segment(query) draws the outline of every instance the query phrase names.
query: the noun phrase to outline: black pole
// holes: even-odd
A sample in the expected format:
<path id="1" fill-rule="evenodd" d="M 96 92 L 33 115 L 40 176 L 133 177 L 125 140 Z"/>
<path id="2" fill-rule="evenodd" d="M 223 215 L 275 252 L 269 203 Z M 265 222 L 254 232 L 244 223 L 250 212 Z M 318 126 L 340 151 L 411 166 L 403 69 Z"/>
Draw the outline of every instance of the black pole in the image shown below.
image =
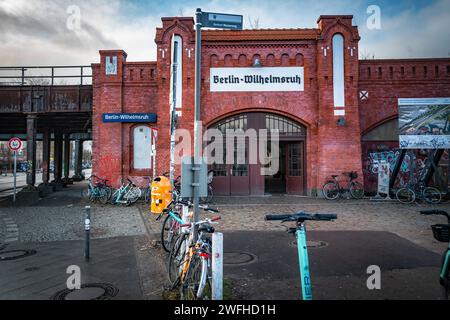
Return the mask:
<path id="1" fill-rule="evenodd" d="M 91 213 L 91 207 L 86 205 L 85 210 L 86 215 L 85 220 L 85 258 L 86 262 L 89 262 L 90 258 L 90 233 Z"/>

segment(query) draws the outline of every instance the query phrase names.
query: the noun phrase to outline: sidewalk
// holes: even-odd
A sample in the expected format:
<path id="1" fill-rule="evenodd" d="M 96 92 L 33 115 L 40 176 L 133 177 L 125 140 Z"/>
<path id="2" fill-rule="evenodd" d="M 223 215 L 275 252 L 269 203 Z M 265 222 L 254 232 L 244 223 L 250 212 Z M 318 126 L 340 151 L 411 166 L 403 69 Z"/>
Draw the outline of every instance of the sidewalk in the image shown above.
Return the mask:
<path id="1" fill-rule="evenodd" d="M 0 242 L 6 236 L 1 217 L 4 217 L 17 224 L 18 234 L 17 240 L 0 249 L 0 299 L 23 299 L 46 300 L 66 288 L 66 281 L 70 275 L 65 272 L 70 265 L 78 265 L 81 269 L 82 284 L 107 284 L 102 288 L 87 288 L 70 294 L 66 299 L 92 299 L 106 292 L 115 293 L 107 299 L 162 299 L 163 284 L 161 279 L 165 278 L 165 267 L 160 252 L 152 246 L 149 233 L 137 207 L 119 207 L 96 205 L 81 199 L 81 190 L 86 187 L 86 182 L 81 182 L 32 204 L 13 207 L 0 207 Z M 92 207 L 91 228 L 91 260 L 88 264 L 84 260 L 84 221 L 85 215 L 84 208 L 87 204 Z M 15 260 L 10 259 L 27 252 L 22 250 L 36 250 L 35 254 Z"/>

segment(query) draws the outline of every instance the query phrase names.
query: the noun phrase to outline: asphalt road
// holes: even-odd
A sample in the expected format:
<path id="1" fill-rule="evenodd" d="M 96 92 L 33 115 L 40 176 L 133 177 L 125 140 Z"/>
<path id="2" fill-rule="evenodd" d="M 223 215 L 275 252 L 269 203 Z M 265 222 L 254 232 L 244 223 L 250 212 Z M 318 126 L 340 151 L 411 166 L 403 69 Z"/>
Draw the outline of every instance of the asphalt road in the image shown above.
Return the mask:
<path id="1" fill-rule="evenodd" d="M 403 299 L 432 300 L 441 298 L 439 279 L 440 255 L 427 250 L 403 238 L 388 232 L 366 231 L 310 231 L 307 236 L 314 246 L 309 249 L 309 255 L 313 296 L 316 300 L 357 300 L 361 299 L 378 300 L 394 300 Z M 284 232 L 246 231 L 248 232 L 228 232 L 224 234 L 224 276 L 232 281 L 236 289 L 236 297 L 242 299 L 255 299 L 270 300 L 274 299 L 293 300 L 300 299 L 298 255 L 293 236 Z M 381 270 L 381 290 L 369 290 L 367 286 L 368 273 L 367 268 L 373 265 L 379 266 Z M 323 247 L 317 246 L 322 241 Z"/>

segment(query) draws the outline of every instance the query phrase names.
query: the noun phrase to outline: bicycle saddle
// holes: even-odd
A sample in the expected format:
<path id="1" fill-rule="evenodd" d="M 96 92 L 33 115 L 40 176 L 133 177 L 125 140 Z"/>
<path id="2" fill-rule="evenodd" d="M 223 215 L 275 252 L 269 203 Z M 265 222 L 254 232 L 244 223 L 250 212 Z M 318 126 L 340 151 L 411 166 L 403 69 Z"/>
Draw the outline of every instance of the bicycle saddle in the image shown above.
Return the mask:
<path id="1" fill-rule="evenodd" d="M 199 228 L 198 232 L 213 233 L 215 232 L 215 230 L 213 226 L 209 225 L 203 225 L 203 226 Z"/>

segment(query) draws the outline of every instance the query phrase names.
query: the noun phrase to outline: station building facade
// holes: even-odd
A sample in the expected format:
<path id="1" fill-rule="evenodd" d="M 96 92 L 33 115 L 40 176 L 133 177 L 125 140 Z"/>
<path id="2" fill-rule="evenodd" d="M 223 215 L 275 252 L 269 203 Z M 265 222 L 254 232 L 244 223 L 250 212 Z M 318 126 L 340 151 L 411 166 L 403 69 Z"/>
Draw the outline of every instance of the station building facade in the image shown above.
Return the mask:
<path id="1" fill-rule="evenodd" d="M 368 188 L 373 187 L 372 153 L 393 154 L 398 146 L 398 98 L 450 97 L 450 59 L 358 60 L 360 34 L 351 16 L 320 16 L 316 29 L 268 29 L 233 31 L 227 30 L 202 30 L 201 99 L 203 128 L 231 129 L 278 129 L 280 133 L 280 171 L 272 176 L 261 176 L 260 164 L 228 165 L 214 165 L 214 188 L 217 195 L 263 195 L 267 193 L 283 193 L 297 195 L 316 195 L 329 176 L 355 170 Z M 128 177 L 144 186 L 145 178 L 153 174 L 152 143 L 156 141 L 156 171 L 159 175 L 169 170 L 170 144 L 171 101 L 176 94 L 176 109 L 179 115 L 178 128 L 194 131 L 195 50 L 194 19 L 185 17 L 162 18 L 162 26 L 156 30 L 157 61 L 141 62 L 127 62 L 127 54 L 121 50 L 100 51 L 100 63 L 93 65 L 93 172 L 99 176 L 110 180 L 115 186 Z M 236 86 L 231 78 L 214 76 L 218 74 L 235 74 L 238 80 L 242 70 L 257 68 L 259 73 L 269 69 L 271 77 L 266 80 L 272 84 L 274 76 L 300 70 L 301 79 L 284 80 L 287 86 L 278 83 L 265 89 L 254 90 L 243 85 Z M 125 115 L 151 114 L 156 116 L 147 122 L 109 122 L 104 119 L 106 114 Z M 158 130 L 157 141 L 152 138 L 153 128 Z M 290 85 L 300 84 L 296 89 Z M 178 89 L 174 94 L 174 83 Z"/>

